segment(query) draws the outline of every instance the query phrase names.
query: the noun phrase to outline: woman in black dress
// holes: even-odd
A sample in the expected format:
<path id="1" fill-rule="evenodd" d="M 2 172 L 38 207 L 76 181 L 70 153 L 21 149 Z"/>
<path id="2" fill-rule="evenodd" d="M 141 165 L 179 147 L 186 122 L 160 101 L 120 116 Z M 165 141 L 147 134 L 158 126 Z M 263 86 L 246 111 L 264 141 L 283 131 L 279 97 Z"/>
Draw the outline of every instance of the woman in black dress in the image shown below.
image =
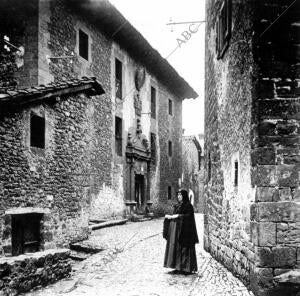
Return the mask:
<path id="1" fill-rule="evenodd" d="M 175 269 L 178 272 L 189 274 L 197 271 L 197 262 L 195 248 L 195 244 L 199 242 L 196 227 L 193 207 L 189 200 L 187 190 L 180 190 L 177 195 L 178 200 L 178 204 L 174 207 L 174 211 L 173 215 L 166 215 L 165 218 L 169 220 L 169 225 L 165 235 L 167 242 L 164 261 L 164 267 Z"/>

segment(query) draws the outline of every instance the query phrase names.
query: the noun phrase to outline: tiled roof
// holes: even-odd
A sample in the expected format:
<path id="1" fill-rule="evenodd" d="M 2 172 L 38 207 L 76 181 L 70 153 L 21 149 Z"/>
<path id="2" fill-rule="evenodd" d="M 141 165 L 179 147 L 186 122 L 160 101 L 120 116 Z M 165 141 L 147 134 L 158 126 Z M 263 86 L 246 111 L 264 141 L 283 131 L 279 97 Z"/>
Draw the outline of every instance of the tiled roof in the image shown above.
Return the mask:
<path id="1" fill-rule="evenodd" d="M 26 105 L 30 103 L 38 101 L 42 101 L 52 97 L 81 92 L 87 92 L 93 95 L 100 95 L 105 93 L 101 85 L 95 77 L 82 77 L 81 79 L 77 79 L 63 80 L 55 82 L 50 83 L 46 85 L 39 85 L 39 86 L 22 89 L 16 89 L 10 90 L 0 89 L 0 111 L 2 107 L 9 106 L 13 107 Z"/>

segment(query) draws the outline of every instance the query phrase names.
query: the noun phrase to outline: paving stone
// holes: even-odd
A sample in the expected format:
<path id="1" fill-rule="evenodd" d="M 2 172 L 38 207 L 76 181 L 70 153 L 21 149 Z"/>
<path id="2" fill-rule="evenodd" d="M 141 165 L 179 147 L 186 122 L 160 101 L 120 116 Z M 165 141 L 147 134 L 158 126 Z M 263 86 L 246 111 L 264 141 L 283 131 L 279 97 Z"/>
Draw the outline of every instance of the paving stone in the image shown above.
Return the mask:
<path id="1" fill-rule="evenodd" d="M 195 274 L 187 276 L 178 274 L 172 274 L 171 269 L 163 268 L 163 261 L 166 242 L 162 237 L 162 219 L 157 219 L 140 223 L 133 223 L 129 222 L 125 225 L 94 231 L 89 242 L 105 248 L 105 250 L 88 258 L 88 259 L 77 264 L 71 277 L 53 285 L 30 293 L 29 295 L 36 296 L 69 295 L 67 296 L 90 295 L 121 296 L 194 296 L 198 295 L 205 296 L 253 296 L 241 282 L 206 252 L 202 249 L 203 239 L 203 221 L 202 216 L 197 215 L 198 233 L 201 241 L 196 247 L 199 271 Z"/>

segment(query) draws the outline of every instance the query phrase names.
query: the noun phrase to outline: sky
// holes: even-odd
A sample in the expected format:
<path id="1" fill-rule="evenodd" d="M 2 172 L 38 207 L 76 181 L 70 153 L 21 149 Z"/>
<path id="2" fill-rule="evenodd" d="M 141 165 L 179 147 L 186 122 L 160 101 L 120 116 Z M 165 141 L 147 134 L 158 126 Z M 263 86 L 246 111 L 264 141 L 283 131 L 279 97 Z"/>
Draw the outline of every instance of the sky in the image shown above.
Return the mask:
<path id="1" fill-rule="evenodd" d="M 170 22 L 188 22 L 201 21 L 205 20 L 205 0 L 109 0 L 148 41 L 161 54 L 194 89 L 200 96 L 196 99 L 183 100 L 183 127 L 185 130 L 185 135 L 197 135 L 204 132 L 204 61 L 205 23 L 190 26 L 190 24 L 172 25 L 166 25 Z M 194 33 L 187 33 L 189 26 Z"/>

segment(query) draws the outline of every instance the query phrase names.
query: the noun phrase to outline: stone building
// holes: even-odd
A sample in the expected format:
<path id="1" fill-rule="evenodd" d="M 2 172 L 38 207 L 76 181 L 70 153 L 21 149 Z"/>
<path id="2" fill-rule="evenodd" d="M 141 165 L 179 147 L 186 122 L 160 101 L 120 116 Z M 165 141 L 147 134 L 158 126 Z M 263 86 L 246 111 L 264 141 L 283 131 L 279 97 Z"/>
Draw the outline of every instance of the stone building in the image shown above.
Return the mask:
<path id="1" fill-rule="evenodd" d="M 202 162 L 203 164 L 202 149 L 198 140 L 196 136 L 183 136 L 182 141 L 182 154 L 183 152 L 182 161 L 182 187 L 189 190 L 190 199 L 194 207 L 196 212 L 203 213 L 204 208 L 203 187 L 203 166 L 201 166 Z"/>
<path id="2" fill-rule="evenodd" d="M 300 18 L 300 1 L 273 0 L 257 1 L 221 0 L 207 0 L 206 54 L 205 143 L 206 174 L 205 189 L 206 208 L 205 225 L 205 247 L 209 252 L 248 284 L 256 295 L 296 295 L 299 287 L 276 284 L 273 280 L 275 276 L 287 271 L 299 268 L 300 237 L 299 176 L 299 136 L 300 78 L 299 74 Z"/>
<path id="3" fill-rule="evenodd" d="M 182 172 L 181 144 L 182 99 L 197 97 L 196 93 L 176 71 L 108 1 L 33 0 L 25 1 L 18 0 L 6 1 L 0 3 L 0 29 L 1 43 L 5 35 L 4 45 L 11 50 L 7 53 L 1 48 L 0 77 L 0 157 L 1 161 L 0 196 L 0 247 L 4 255 L 15 254 L 67 245 L 87 236 L 89 219 L 105 218 L 130 215 L 134 212 L 149 212 L 162 213 L 170 206 Z M 29 242 L 33 242 L 32 246 L 27 246 Z"/>

